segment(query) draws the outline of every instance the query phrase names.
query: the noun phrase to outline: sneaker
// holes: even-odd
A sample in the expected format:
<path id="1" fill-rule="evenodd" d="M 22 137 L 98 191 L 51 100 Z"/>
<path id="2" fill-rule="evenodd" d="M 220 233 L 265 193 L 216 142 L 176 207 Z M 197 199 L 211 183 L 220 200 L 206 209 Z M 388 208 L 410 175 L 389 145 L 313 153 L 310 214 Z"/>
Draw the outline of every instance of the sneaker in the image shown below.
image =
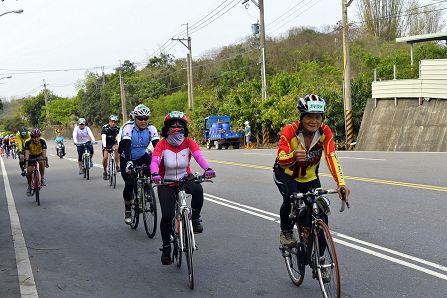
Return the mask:
<path id="1" fill-rule="evenodd" d="M 160 249 L 162 252 L 161 259 L 161 263 L 164 265 L 170 265 L 172 261 L 171 256 L 171 246 L 170 244 L 168 245 L 162 245 L 164 246 Z"/>
<path id="2" fill-rule="evenodd" d="M 47 182 L 45 178 L 42 178 L 41 180 L 41 184 L 42 186 L 46 186 Z"/>
<path id="3" fill-rule="evenodd" d="M 198 219 L 192 219 L 192 225 L 194 234 L 195 233 L 202 233 L 203 231 L 203 227 L 201 223 L 201 219 L 197 218 Z"/>
<path id="4" fill-rule="evenodd" d="M 104 180 L 108 180 L 109 178 L 108 174 L 105 172 L 103 172 L 103 178 Z"/>
<path id="5" fill-rule="evenodd" d="M 125 211 L 125 218 L 124 220 L 126 224 L 130 225 L 132 223 L 131 212 L 132 211 Z"/>
<path id="6" fill-rule="evenodd" d="M 26 195 L 30 197 L 30 196 L 34 195 L 32 193 L 32 191 L 31 187 L 28 187 L 27 190 Z"/>
<path id="7" fill-rule="evenodd" d="M 26 172 L 24 170 L 21 172 L 21 176 L 24 176 L 22 177 L 26 176 Z"/>
<path id="8" fill-rule="evenodd" d="M 116 170 L 118 173 L 122 171 L 121 170 L 119 166 L 118 166 Z"/>
<path id="9" fill-rule="evenodd" d="M 281 231 L 280 234 L 280 242 L 282 246 L 287 247 L 292 247 L 296 245 L 297 243 L 296 239 L 294 238 L 293 231 L 291 230 L 287 230 L 285 231 Z"/>
<path id="10" fill-rule="evenodd" d="M 326 269 L 328 268 L 322 268 L 321 270 L 321 274 L 323 283 L 329 283 L 331 280 L 331 275 L 329 270 Z"/>

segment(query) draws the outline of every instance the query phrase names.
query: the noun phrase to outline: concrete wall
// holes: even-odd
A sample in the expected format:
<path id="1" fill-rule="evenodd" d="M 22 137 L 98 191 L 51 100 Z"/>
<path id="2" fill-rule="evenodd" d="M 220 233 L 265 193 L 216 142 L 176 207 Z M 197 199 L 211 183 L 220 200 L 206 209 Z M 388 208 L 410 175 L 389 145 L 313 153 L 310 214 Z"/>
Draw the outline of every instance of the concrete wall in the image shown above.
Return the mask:
<path id="1" fill-rule="evenodd" d="M 417 99 L 398 99 L 398 103 L 396 107 L 393 100 L 377 99 L 377 107 L 374 107 L 374 99 L 369 99 L 365 108 L 355 150 L 372 151 L 405 151 L 428 152 L 447 152 L 447 100 L 437 99 L 433 99 L 429 101 L 423 101 L 423 105 L 419 105 Z"/>

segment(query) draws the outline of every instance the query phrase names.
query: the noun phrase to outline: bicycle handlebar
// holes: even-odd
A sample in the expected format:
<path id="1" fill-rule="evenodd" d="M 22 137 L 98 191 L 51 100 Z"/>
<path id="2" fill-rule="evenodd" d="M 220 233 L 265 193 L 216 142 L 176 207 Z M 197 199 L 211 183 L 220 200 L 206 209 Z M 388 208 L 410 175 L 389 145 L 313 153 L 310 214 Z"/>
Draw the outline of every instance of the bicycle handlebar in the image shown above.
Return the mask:
<path id="1" fill-rule="evenodd" d="M 162 183 L 154 185 L 157 186 L 167 186 L 177 184 L 183 184 L 186 182 L 187 182 L 191 181 L 195 183 L 199 183 L 208 182 L 213 183 L 213 181 L 212 180 L 207 178 L 203 175 L 195 175 L 191 177 L 187 176 L 186 176 L 178 180 L 170 179 L 162 179 Z"/>
<path id="2" fill-rule="evenodd" d="M 311 196 L 315 196 L 317 197 L 326 194 L 338 193 L 338 190 L 334 189 L 330 189 L 326 190 L 322 189 L 314 189 L 316 190 L 311 190 L 305 193 L 293 193 L 290 197 L 293 199 L 303 199 L 307 198 Z M 342 212 L 344 211 L 346 207 L 350 208 L 349 204 L 350 203 L 346 201 L 346 193 L 344 188 L 341 189 L 342 197 L 342 203 L 341 207 L 339 211 Z"/>

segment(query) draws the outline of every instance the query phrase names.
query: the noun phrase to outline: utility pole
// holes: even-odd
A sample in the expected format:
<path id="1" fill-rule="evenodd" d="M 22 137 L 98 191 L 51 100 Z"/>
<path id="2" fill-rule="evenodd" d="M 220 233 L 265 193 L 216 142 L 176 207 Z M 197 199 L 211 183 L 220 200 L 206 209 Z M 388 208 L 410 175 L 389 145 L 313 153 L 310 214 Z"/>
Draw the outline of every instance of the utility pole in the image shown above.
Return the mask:
<path id="1" fill-rule="evenodd" d="M 47 126 L 48 128 L 50 125 L 49 108 L 48 105 L 48 96 L 46 87 L 46 83 L 44 79 L 43 81 L 43 85 L 44 89 L 43 91 L 45 103 L 46 110 Z"/>
<path id="2" fill-rule="evenodd" d="M 187 71 L 188 93 L 188 106 L 191 111 L 194 107 L 194 89 L 193 78 L 192 55 L 191 38 L 189 35 L 189 25 L 187 22 L 186 24 L 182 24 L 182 25 L 186 25 L 187 29 L 186 28 L 187 34 L 187 38 L 171 38 L 171 40 L 175 40 L 180 42 L 187 48 L 189 52 L 188 51 L 186 62 L 187 60 Z M 187 44 L 184 43 L 184 41 L 187 41 Z"/>
<path id="3" fill-rule="evenodd" d="M 267 99 L 267 89 L 266 70 L 266 66 L 265 43 L 265 33 L 264 10 L 264 0 L 252 0 L 251 1 L 254 5 L 258 7 L 260 13 L 259 20 L 260 47 L 261 53 L 261 69 L 262 91 L 262 99 L 263 101 Z M 242 5 L 246 4 L 249 0 L 243 0 Z M 248 7 L 247 5 L 246 8 Z"/>
<path id="4" fill-rule="evenodd" d="M 349 6 L 353 0 L 342 0 L 342 16 L 343 38 L 344 67 L 344 97 L 345 119 L 346 149 L 351 149 L 351 144 L 354 140 L 353 131 L 352 100 L 351 87 L 350 55 L 350 51 L 348 29 L 348 21 L 347 10 Z"/>
<path id="5" fill-rule="evenodd" d="M 121 100 L 122 117 L 123 121 L 124 124 L 127 120 L 127 116 L 126 101 L 124 83 L 121 71 L 122 71 L 121 60 L 120 62 L 120 67 L 118 68 L 119 72 L 120 94 Z"/>

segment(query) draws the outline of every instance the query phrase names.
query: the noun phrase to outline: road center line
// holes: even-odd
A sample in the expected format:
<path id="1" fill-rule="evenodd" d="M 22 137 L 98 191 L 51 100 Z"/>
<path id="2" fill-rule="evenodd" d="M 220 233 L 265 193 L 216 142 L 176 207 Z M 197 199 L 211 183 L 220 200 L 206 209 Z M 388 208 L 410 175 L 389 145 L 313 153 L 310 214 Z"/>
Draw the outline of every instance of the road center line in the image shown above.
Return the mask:
<path id="1" fill-rule="evenodd" d="M 447 271 L 447 267 L 406 254 L 390 249 L 361 240 L 339 233 L 331 231 L 334 236 L 334 241 L 343 245 L 398 264 L 417 270 L 442 279 L 447 280 L 447 275 L 439 273 L 429 269 L 384 254 L 346 241 L 338 238 L 343 238 L 367 246 L 414 261 L 440 270 Z M 234 209 L 274 222 L 279 223 L 277 219 L 280 215 L 253 207 L 235 202 L 212 195 L 204 193 L 204 199 L 211 202 Z M 264 215 L 265 213 L 274 217 Z M 261 212 L 261 213 L 254 212 L 256 211 Z"/>
<path id="2" fill-rule="evenodd" d="M 37 291 L 26 244 L 22 231 L 18 214 L 15 204 L 3 159 L 0 157 L 2 171 L 6 194 L 9 214 L 11 225 L 11 229 L 15 253 L 21 297 L 38 297 Z"/>

